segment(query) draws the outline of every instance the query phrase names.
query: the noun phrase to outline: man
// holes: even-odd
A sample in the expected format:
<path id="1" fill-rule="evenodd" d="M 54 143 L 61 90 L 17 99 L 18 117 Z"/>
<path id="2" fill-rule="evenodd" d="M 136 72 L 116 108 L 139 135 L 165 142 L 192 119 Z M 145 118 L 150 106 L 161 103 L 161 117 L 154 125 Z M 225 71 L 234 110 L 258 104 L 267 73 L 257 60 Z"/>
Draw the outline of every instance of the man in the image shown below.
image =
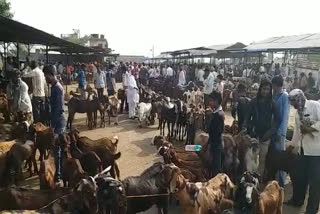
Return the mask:
<path id="1" fill-rule="evenodd" d="M 217 80 L 216 89 L 222 96 L 223 94 L 224 89 L 223 76 L 221 74 L 219 74 L 216 79 Z"/>
<path id="2" fill-rule="evenodd" d="M 99 67 L 98 65 L 97 71 L 93 73 L 93 79 L 95 87 L 97 90 L 99 100 L 101 100 L 103 95 L 104 89 L 106 86 L 106 75 L 102 65 L 100 65 Z"/>
<path id="3" fill-rule="evenodd" d="M 169 64 L 167 67 L 165 78 L 166 77 L 168 79 L 172 80 L 172 79 L 174 75 L 174 71 L 173 70 L 170 66 Z"/>
<path id="4" fill-rule="evenodd" d="M 32 61 L 30 66 L 32 70 L 29 72 L 23 75 L 23 77 L 30 77 L 32 78 L 33 92 L 32 101 L 33 115 L 34 121 L 35 123 L 40 122 L 45 123 L 45 122 L 41 116 L 44 114 L 45 102 L 45 98 L 48 93 L 48 90 L 46 82 L 44 75 L 42 71 L 38 66 L 38 64 L 34 61 Z"/>
<path id="5" fill-rule="evenodd" d="M 277 131 L 271 140 L 271 146 L 272 146 L 278 151 L 285 151 L 286 148 L 285 143 L 288 125 L 290 108 L 288 93 L 283 89 L 283 78 L 281 75 L 277 75 L 279 76 L 275 76 L 272 80 L 273 96 L 274 103 L 275 102 L 279 112 L 280 125 Z M 284 187 L 286 179 L 286 173 L 282 171 L 280 171 L 279 176 L 279 186 Z"/>
<path id="6" fill-rule="evenodd" d="M 109 96 L 111 96 L 115 94 L 116 87 L 115 80 L 115 72 L 116 74 L 115 66 L 114 64 L 110 64 L 109 68 L 106 72 L 106 84 L 108 95 Z"/>
<path id="7" fill-rule="evenodd" d="M 232 110 L 232 114 L 233 118 L 236 118 L 237 115 L 239 130 L 242 130 L 243 128 L 243 124 L 247 116 L 248 111 L 250 104 L 251 99 L 250 98 L 246 96 L 246 87 L 244 84 L 240 83 L 239 84 L 237 88 L 237 100 L 233 103 Z"/>
<path id="8" fill-rule="evenodd" d="M 208 128 L 209 138 L 208 142 L 210 143 L 211 154 L 213 158 L 212 167 L 212 172 L 211 177 L 215 177 L 217 174 L 221 172 L 222 166 L 222 160 L 223 140 L 223 136 L 222 136 L 224 129 L 224 120 L 225 118 L 224 113 L 221 106 L 222 98 L 220 93 L 216 91 L 214 91 L 208 96 L 209 101 L 208 102 L 210 109 L 212 112 L 210 117 L 211 117 Z"/>
<path id="9" fill-rule="evenodd" d="M 61 77 L 62 75 L 64 70 L 64 66 L 63 66 L 62 62 L 59 62 L 57 69 L 58 69 L 58 73 Z"/>
<path id="10" fill-rule="evenodd" d="M 145 63 L 142 63 L 142 66 L 140 68 L 140 83 L 145 86 L 147 86 L 147 83 L 149 75 L 148 71 L 145 65 Z"/>
<path id="11" fill-rule="evenodd" d="M 205 78 L 203 85 L 204 83 L 204 90 L 203 88 L 204 96 L 204 103 L 206 107 L 208 104 L 208 98 L 211 93 L 212 93 L 215 79 L 212 71 L 211 73 L 207 67 L 205 70 L 205 72 L 206 80 Z"/>
<path id="12" fill-rule="evenodd" d="M 201 82 L 205 81 L 204 80 L 204 77 L 205 73 L 203 69 L 201 67 L 197 72 L 197 80 Z"/>
<path id="13" fill-rule="evenodd" d="M 309 92 L 310 91 L 314 88 L 315 84 L 315 79 L 313 77 L 311 71 L 308 75 L 308 81 L 307 79 L 308 84 L 307 82 L 308 88 Z"/>
<path id="14" fill-rule="evenodd" d="M 308 80 L 305 74 L 303 73 L 301 73 L 300 76 L 299 84 L 299 88 L 303 91 L 305 91 L 307 88 L 308 84 Z"/>
<path id="15" fill-rule="evenodd" d="M 81 64 L 81 66 L 78 72 L 78 77 L 77 75 L 78 81 L 78 87 L 81 95 L 81 99 L 85 100 L 86 98 L 86 76 L 85 74 L 86 66 L 85 64 Z"/>
<path id="16" fill-rule="evenodd" d="M 51 114 L 51 127 L 54 128 L 54 133 L 58 135 L 59 135 L 63 134 L 65 130 L 66 122 L 64 115 L 64 91 L 62 86 L 56 77 L 56 72 L 55 68 L 51 65 L 46 65 L 43 70 L 47 83 L 51 85 L 51 94 L 50 98 Z M 62 173 L 61 175 L 62 169 L 61 170 L 62 164 L 62 150 L 61 145 L 55 145 L 57 146 L 56 151 L 56 159 L 55 157 L 56 165 L 56 181 L 58 186 L 62 185 L 61 179 Z"/>
<path id="17" fill-rule="evenodd" d="M 129 72 L 127 84 L 127 100 L 129 108 L 129 119 L 134 119 L 135 115 L 135 111 L 136 105 L 139 101 L 139 97 L 138 88 L 135 79 L 135 77 L 131 74 Z"/>
<path id="18" fill-rule="evenodd" d="M 293 152 L 300 152 L 300 166 L 295 166 L 299 168 L 301 177 L 298 184 L 299 191 L 294 195 L 292 200 L 287 203 L 297 206 L 303 206 L 308 184 L 309 186 L 309 193 L 308 202 L 306 210 L 306 214 L 317 214 L 319 209 L 320 195 L 320 131 L 320 103 L 312 100 L 307 100 L 302 90 L 298 89 L 294 89 L 289 94 L 289 98 L 292 106 L 297 110 L 295 120 L 295 127 L 292 140 L 289 144 L 295 148 Z"/>
<path id="19" fill-rule="evenodd" d="M 178 82 L 178 86 L 182 87 L 183 86 L 186 84 L 186 72 L 183 65 L 182 67 L 181 65 L 181 68 L 179 74 Z"/>
<path id="20" fill-rule="evenodd" d="M 20 71 L 17 69 L 13 69 L 10 73 L 10 81 L 8 85 L 7 86 L 7 92 L 10 110 L 16 117 L 16 122 L 28 121 L 29 124 L 32 124 L 33 121 L 32 116 L 32 107 L 31 100 L 28 93 L 28 86 L 25 82 L 21 80 L 20 75 Z"/>

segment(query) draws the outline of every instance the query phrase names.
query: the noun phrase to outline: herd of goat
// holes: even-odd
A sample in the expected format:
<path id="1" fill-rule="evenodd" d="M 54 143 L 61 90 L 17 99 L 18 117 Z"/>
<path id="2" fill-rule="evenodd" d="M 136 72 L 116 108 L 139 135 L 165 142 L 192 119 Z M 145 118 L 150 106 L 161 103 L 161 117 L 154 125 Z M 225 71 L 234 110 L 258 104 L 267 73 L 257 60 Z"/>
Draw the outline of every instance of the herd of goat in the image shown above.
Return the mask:
<path id="1" fill-rule="evenodd" d="M 119 141 L 117 137 L 94 140 L 80 135 L 77 130 L 73 130 L 58 137 L 53 134 L 53 130 L 39 123 L 27 127 L 27 123 L 21 123 L 17 128 L 22 129 L 20 138 L 14 141 L 6 153 L 0 156 L 0 175 L 1 182 L 4 186 L 0 191 L 0 213 L 89 213 L 132 214 L 145 211 L 156 205 L 159 213 L 167 214 L 172 197 L 176 199 L 182 208 L 184 214 L 203 214 L 236 213 L 240 210 L 243 213 L 267 214 L 272 213 L 281 214 L 284 195 L 283 190 L 273 178 L 278 169 L 290 172 L 288 161 L 296 160 L 290 152 L 276 152 L 271 150 L 268 156 L 266 166 L 267 175 L 259 176 L 255 172 L 259 164 L 257 156 L 259 152 L 256 140 L 241 134 L 235 135 L 225 134 L 223 172 L 212 178 L 210 174 L 211 158 L 209 151 L 208 134 L 200 131 L 195 134 L 195 143 L 203 146 L 201 152 L 187 152 L 180 148 L 176 147 L 164 136 L 156 136 L 152 139 L 152 143 L 163 158 L 163 162 L 157 162 L 137 176 L 120 179 L 120 171 L 117 162 L 121 155 L 117 148 Z M 60 145 L 63 149 L 63 188 L 56 186 L 54 180 L 56 167 L 53 155 L 56 145 Z M 18 185 L 25 176 L 22 172 L 23 167 L 28 167 L 30 174 L 37 173 L 40 183 L 40 190 L 36 190 L 19 187 Z M 39 150 L 40 169 L 38 171 L 35 154 Z M 279 165 L 273 163 L 278 160 L 282 160 Z"/>

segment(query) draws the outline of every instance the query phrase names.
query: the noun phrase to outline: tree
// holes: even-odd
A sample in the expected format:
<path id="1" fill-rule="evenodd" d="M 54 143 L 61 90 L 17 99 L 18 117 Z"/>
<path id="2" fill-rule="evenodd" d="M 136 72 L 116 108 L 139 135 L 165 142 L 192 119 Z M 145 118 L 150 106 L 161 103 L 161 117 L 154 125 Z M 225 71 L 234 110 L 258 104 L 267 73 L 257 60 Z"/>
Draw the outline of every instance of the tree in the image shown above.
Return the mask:
<path id="1" fill-rule="evenodd" d="M 0 15 L 11 19 L 13 17 L 13 13 L 11 11 L 11 6 L 10 2 L 7 2 L 7 0 L 0 0 Z"/>

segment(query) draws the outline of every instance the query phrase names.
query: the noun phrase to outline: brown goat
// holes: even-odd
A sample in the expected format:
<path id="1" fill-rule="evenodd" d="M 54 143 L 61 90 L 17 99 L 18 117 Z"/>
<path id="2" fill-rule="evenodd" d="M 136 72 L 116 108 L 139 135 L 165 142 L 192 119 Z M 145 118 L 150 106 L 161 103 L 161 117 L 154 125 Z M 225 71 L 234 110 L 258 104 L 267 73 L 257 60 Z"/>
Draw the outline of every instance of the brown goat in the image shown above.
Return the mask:
<path id="1" fill-rule="evenodd" d="M 277 181 L 271 181 L 264 189 L 264 191 L 260 193 L 258 205 L 256 213 L 259 214 L 282 214 L 283 203 L 284 199 L 284 193 L 283 188 L 280 187 Z"/>
<path id="2" fill-rule="evenodd" d="M 25 209 L 29 210 L 38 209 L 63 196 L 70 193 L 70 189 L 62 188 L 54 190 L 39 190 L 27 189 L 20 187 L 15 186 L 11 186 L 0 191 L 0 195 L 1 201 L 0 206 L 0 210 L 18 210 Z"/>
<path id="3" fill-rule="evenodd" d="M 84 179 L 75 187 L 71 193 L 58 199 L 54 201 L 48 205 L 40 209 L 36 210 L 9 210 L 0 212 L 3 214 L 14 214 L 18 213 L 25 214 L 38 214 L 42 213 L 45 214 L 50 213 L 52 214 L 71 213 L 76 210 L 77 212 L 81 213 L 94 214 L 98 213 L 97 189 L 97 186 L 95 182 L 92 177 L 88 179 Z"/>
<path id="4" fill-rule="evenodd" d="M 36 134 L 35 149 L 38 149 L 40 154 L 39 159 L 41 161 L 47 158 L 46 153 L 49 149 L 53 147 L 54 145 L 55 136 L 53 128 L 43 126 L 41 123 L 37 123 L 36 126 Z"/>
<path id="5" fill-rule="evenodd" d="M 40 162 L 40 170 L 39 174 L 40 184 L 40 188 L 41 190 L 48 189 L 54 189 L 56 188 L 55 183 L 55 179 L 56 169 L 55 160 L 53 155 L 51 151 L 50 151 L 47 159 Z"/>

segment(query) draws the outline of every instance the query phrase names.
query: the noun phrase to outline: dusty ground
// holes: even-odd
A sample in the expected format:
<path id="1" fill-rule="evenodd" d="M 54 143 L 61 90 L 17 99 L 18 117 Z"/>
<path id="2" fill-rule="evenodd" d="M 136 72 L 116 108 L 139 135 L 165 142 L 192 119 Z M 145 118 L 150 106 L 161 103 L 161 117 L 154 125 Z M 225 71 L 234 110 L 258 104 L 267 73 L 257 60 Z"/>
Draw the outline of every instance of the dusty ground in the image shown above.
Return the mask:
<path id="1" fill-rule="evenodd" d="M 88 131 L 84 124 L 85 124 L 85 114 L 81 115 L 77 114 L 74 125 L 80 129 L 82 135 L 87 136 L 93 139 L 101 138 L 101 137 L 117 135 L 119 138 L 119 151 L 121 151 L 122 155 L 119 162 L 121 173 L 121 177 L 124 178 L 128 176 L 137 175 L 155 162 L 161 160 L 156 154 L 156 149 L 152 146 L 150 144 L 152 137 L 159 134 L 156 125 L 154 126 L 143 128 L 138 128 L 138 121 L 127 120 L 127 115 L 121 115 L 118 127 L 112 124 L 107 126 L 106 128 L 100 128 Z M 39 181 L 37 177 L 33 177 L 25 182 L 25 186 L 31 187 L 35 188 L 39 186 Z M 304 208 L 298 209 L 293 209 L 293 208 L 284 206 L 284 214 L 294 214 L 303 213 Z M 180 214 L 181 210 L 176 206 L 174 205 L 170 207 L 170 213 Z M 285 202 L 291 195 L 291 185 L 289 184 L 285 189 L 286 197 Z M 227 118 L 226 123 L 231 125 L 232 119 L 229 113 L 227 113 Z M 157 210 L 153 208 L 144 214 L 152 214 L 157 213 Z"/>

